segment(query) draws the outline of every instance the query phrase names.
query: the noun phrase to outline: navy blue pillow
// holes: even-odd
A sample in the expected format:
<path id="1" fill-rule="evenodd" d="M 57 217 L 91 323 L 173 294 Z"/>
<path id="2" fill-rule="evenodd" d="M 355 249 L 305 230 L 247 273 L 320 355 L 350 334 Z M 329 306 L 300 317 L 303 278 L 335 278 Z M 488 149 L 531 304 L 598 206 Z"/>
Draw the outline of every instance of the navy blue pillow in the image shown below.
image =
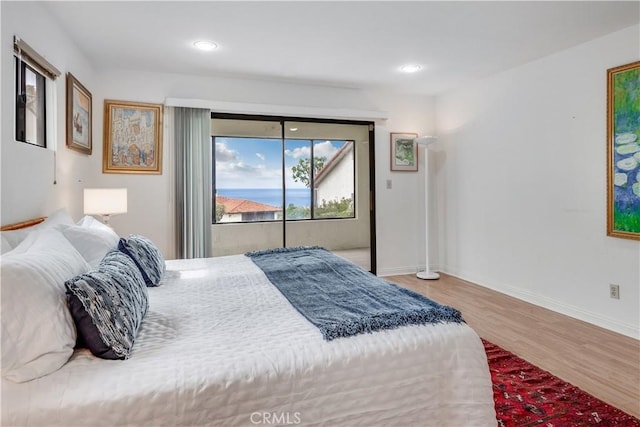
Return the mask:
<path id="1" fill-rule="evenodd" d="M 131 235 L 127 238 L 120 238 L 118 245 L 118 249 L 130 257 L 139 268 L 142 275 L 147 286 L 157 286 L 160 282 L 166 270 L 165 260 L 158 248 L 154 245 L 152 241 L 141 235 Z"/>
<path id="2" fill-rule="evenodd" d="M 70 279 L 65 283 L 70 311 L 75 322 L 78 334 L 78 343 L 84 343 L 96 357 L 108 359 L 125 359 L 129 357 L 139 328 L 148 308 L 148 294 L 144 280 L 137 266 L 128 256 L 115 249 L 107 253 L 96 269 Z"/>

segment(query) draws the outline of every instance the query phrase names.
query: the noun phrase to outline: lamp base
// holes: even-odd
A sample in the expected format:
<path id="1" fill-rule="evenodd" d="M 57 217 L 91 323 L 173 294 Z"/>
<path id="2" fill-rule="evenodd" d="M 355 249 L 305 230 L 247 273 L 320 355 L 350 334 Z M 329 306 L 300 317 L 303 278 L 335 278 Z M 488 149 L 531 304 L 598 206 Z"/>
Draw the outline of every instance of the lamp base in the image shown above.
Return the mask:
<path id="1" fill-rule="evenodd" d="M 416 277 L 417 277 L 421 279 L 428 280 L 436 280 L 440 278 L 440 275 L 437 273 L 429 271 L 427 271 L 417 272 Z"/>
<path id="2" fill-rule="evenodd" d="M 107 225 L 107 226 L 111 227 L 109 223 L 110 215 L 111 214 L 102 214 L 102 218 L 103 224 Z"/>

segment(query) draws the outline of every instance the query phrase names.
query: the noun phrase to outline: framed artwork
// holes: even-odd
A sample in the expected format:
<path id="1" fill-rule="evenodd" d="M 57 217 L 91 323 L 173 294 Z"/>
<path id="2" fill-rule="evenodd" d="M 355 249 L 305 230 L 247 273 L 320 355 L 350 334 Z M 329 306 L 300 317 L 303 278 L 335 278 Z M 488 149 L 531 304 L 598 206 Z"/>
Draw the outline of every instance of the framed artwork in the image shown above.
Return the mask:
<path id="1" fill-rule="evenodd" d="M 92 152 L 92 95 L 71 73 L 67 73 L 66 78 L 66 144 L 68 148 L 90 155 Z"/>
<path id="2" fill-rule="evenodd" d="M 162 120 L 163 106 L 159 104 L 154 104 L 109 100 L 105 100 L 104 123 L 103 173 L 162 174 Z"/>
<path id="3" fill-rule="evenodd" d="M 640 79 L 640 61 L 607 70 L 607 236 L 640 240 Z"/>
<path id="4" fill-rule="evenodd" d="M 399 171 L 414 172 L 418 170 L 418 150 L 415 140 L 418 136 L 417 133 L 390 133 L 390 167 L 391 171 Z"/>

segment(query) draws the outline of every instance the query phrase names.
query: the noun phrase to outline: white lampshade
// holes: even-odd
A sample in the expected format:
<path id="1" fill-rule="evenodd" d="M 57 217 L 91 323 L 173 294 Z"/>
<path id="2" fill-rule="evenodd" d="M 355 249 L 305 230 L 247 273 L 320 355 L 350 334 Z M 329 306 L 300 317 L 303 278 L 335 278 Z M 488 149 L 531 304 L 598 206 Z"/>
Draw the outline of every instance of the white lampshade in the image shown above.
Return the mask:
<path id="1" fill-rule="evenodd" d="M 84 214 L 91 215 L 104 215 L 102 216 L 126 213 L 127 211 L 127 188 L 118 188 L 114 189 L 110 188 L 88 188 L 84 190 Z"/>

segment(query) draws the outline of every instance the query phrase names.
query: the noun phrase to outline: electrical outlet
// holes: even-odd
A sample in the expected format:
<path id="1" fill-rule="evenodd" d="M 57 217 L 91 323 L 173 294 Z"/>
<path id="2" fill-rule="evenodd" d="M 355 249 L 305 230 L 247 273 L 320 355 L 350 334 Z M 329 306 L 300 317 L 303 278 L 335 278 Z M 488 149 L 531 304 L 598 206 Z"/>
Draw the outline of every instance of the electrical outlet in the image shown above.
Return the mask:
<path id="1" fill-rule="evenodd" d="M 620 299 L 620 295 L 619 286 L 620 285 L 610 284 L 610 298 L 616 299 Z"/>

